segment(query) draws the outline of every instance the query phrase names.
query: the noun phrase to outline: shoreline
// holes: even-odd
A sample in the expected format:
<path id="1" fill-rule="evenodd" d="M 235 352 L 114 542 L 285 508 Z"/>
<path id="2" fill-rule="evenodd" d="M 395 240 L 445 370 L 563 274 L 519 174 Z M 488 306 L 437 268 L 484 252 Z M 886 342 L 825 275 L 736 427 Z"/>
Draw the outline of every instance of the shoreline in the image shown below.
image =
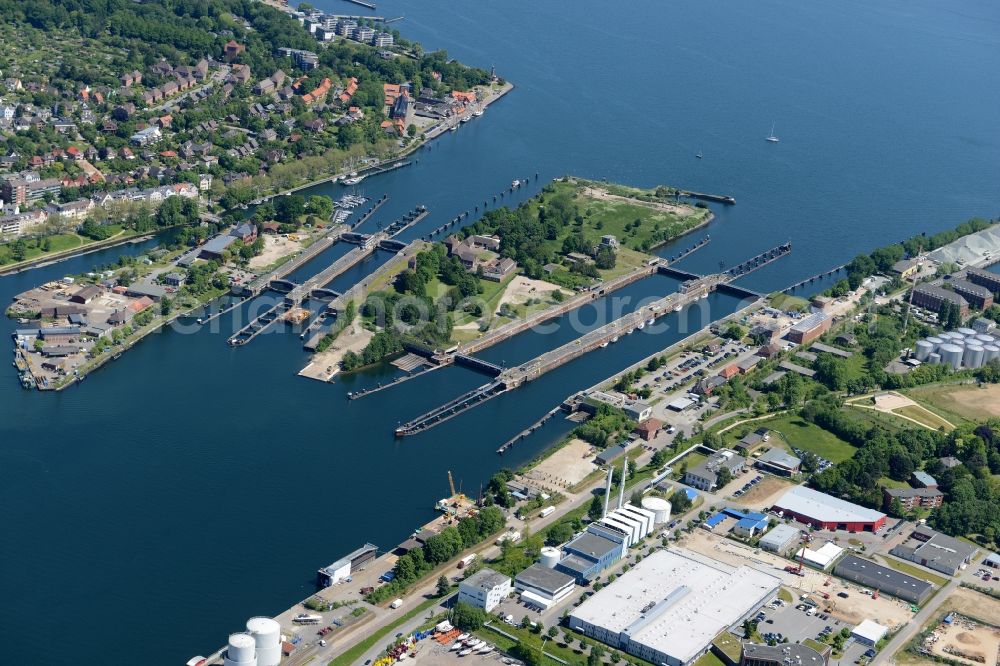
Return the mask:
<path id="1" fill-rule="evenodd" d="M 364 168 L 376 169 L 383 165 L 408 157 L 444 134 L 453 126 L 457 126 L 467 115 L 455 116 L 456 122 L 448 124 L 447 119 L 441 121 L 422 134 L 420 139 L 416 140 L 398 152 L 394 152 L 391 156 L 376 162 Z M 337 180 L 350 174 L 350 171 L 335 173 L 315 179 L 309 182 L 262 196 L 256 201 L 260 203 L 248 205 L 257 205 L 271 201 L 277 197 L 284 196 L 326 183 L 335 184 Z M 498 101 L 515 89 L 515 85 L 509 81 L 505 81 L 504 85 L 487 99 L 480 104 L 483 109 Z M 436 130 L 440 130 L 431 136 L 427 134 Z"/>
<path id="2" fill-rule="evenodd" d="M 84 246 L 69 249 L 6 266 L 0 267 L 0 277 L 11 275 L 33 269 L 51 265 L 101 250 L 115 247 L 129 243 L 139 243 L 156 237 L 157 233 L 144 233 L 121 238 L 116 237 L 100 241 L 95 241 Z"/>

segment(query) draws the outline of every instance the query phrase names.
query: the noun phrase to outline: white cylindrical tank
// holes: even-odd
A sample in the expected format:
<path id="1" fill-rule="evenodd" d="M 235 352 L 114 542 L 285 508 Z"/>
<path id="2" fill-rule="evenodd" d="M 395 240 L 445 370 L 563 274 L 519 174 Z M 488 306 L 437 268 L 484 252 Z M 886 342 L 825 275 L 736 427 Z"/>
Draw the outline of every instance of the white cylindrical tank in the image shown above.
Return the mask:
<path id="1" fill-rule="evenodd" d="M 964 365 L 968 368 L 977 368 L 982 367 L 984 355 L 984 349 L 982 346 L 970 344 L 966 347 L 963 359 Z"/>
<path id="2" fill-rule="evenodd" d="M 947 342 L 956 339 L 962 339 L 964 336 L 954 331 L 949 331 L 942 333 L 938 336 Z"/>
<path id="3" fill-rule="evenodd" d="M 550 547 L 543 547 L 540 552 L 540 563 L 547 568 L 554 568 L 559 561 L 561 554 L 560 550 L 558 548 Z"/>
<path id="4" fill-rule="evenodd" d="M 915 346 L 914 355 L 916 359 L 922 362 L 926 360 L 930 353 L 934 352 L 934 345 L 930 342 L 926 340 L 918 340 Z"/>
<path id="5" fill-rule="evenodd" d="M 257 666 L 279 666 L 281 659 L 281 628 L 278 622 L 268 617 L 254 617 L 247 621 L 247 631 L 255 638 Z"/>
<path id="6" fill-rule="evenodd" d="M 254 637 L 245 633 L 236 633 L 230 635 L 226 655 L 224 659 L 224 666 L 257 666 L 256 649 L 256 643 Z"/>
<path id="7" fill-rule="evenodd" d="M 935 352 L 930 354 L 927 359 L 927 362 L 931 364 L 941 364 L 941 355 Z"/>
<path id="8" fill-rule="evenodd" d="M 951 343 L 945 343 L 939 349 L 942 363 L 948 365 L 957 370 L 961 365 L 964 351 L 962 347 Z"/>
<path id="9" fill-rule="evenodd" d="M 642 508 L 654 513 L 654 524 L 659 525 L 669 522 L 671 511 L 671 505 L 669 501 L 660 497 L 651 496 L 642 498 L 641 503 Z"/>
<path id="10" fill-rule="evenodd" d="M 976 334 L 975 338 L 980 344 L 985 345 L 990 345 L 995 344 L 996 341 L 994 337 L 986 334 Z"/>
<path id="11" fill-rule="evenodd" d="M 927 342 L 933 346 L 932 352 L 936 352 L 940 346 L 942 344 L 946 341 L 941 338 L 932 336 L 932 337 L 927 338 Z"/>
<path id="12" fill-rule="evenodd" d="M 963 327 L 956 329 L 958 333 L 966 337 L 973 337 L 977 334 L 975 330 L 966 327 Z"/>
<path id="13" fill-rule="evenodd" d="M 984 351 L 984 357 L 983 362 L 985 364 L 995 359 L 1000 358 L 1000 347 L 994 344 L 986 345 L 983 347 Z"/>

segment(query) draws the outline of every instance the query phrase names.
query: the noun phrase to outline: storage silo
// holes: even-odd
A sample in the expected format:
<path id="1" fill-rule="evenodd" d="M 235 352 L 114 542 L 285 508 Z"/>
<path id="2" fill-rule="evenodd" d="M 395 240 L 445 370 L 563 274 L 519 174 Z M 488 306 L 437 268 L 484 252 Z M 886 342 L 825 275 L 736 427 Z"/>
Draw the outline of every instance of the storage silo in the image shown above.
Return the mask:
<path id="1" fill-rule="evenodd" d="M 641 507 L 654 513 L 654 524 L 658 525 L 666 523 L 670 521 L 671 507 L 670 502 L 662 498 L 653 496 L 645 497 L 641 500 Z"/>
<path id="2" fill-rule="evenodd" d="M 933 336 L 926 339 L 933 347 L 932 352 L 936 352 L 942 343 L 946 342 L 942 338 Z"/>
<path id="3" fill-rule="evenodd" d="M 926 340 L 917 340 L 915 347 L 914 355 L 916 359 L 922 362 L 926 361 L 927 357 L 933 352 L 935 348 L 933 344 Z"/>
<path id="4" fill-rule="evenodd" d="M 977 345 L 971 344 L 966 347 L 963 358 L 964 365 L 968 368 L 977 368 L 982 367 L 984 355 L 984 347 Z"/>
<path id="5" fill-rule="evenodd" d="M 246 626 L 249 633 L 253 636 L 256 646 L 256 652 L 257 666 L 279 666 L 281 659 L 281 628 L 278 622 L 268 617 L 255 617 L 248 620 Z"/>
<path id="6" fill-rule="evenodd" d="M 928 355 L 927 363 L 934 364 L 941 364 L 941 355 L 935 352 Z"/>
<path id="7" fill-rule="evenodd" d="M 964 336 L 954 331 L 946 331 L 948 332 L 940 333 L 938 337 L 942 338 L 945 342 L 949 342 L 956 339 L 962 339 Z"/>
<path id="8" fill-rule="evenodd" d="M 984 357 L 983 362 L 984 364 L 988 363 L 993 360 L 1000 358 L 1000 347 L 994 344 L 989 345 L 984 345 Z"/>
<path id="9" fill-rule="evenodd" d="M 951 343 L 945 343 L 939 349 L 942 364 L 950 365 L 953 369 L 957 370 L 961 365 L 964 351 L 962 347 Z"/>
<path id="10" fill-rule="evenodd" d="M 958 333 L 966 337 L 973 337 L 978 334 L 975 330 L 965 327 L 960 328 L 956 329 Z"/>
<path id="11" fill-rule="evenodd" d="M 559 561 L 561 554 L 560 550 L 558 548 L 550 547 L 543 547 L 540 552 L 540 563 L 547 568 L 554 568 Z"/>
<path id="12" fill-rule="evenodd" d="M 224 666 L 257 666 L 256 649 L 256 643 L 254 637 L 245 633 L 230 634 L 226 655 L 224 659 Z"/>
<path id="13" fill-rule="evenodd" d="M 975 339 L 982 345 L 992 345 L 996 343 L 996 340 L 993 336 L 985 334 L 976 334 Z"/>

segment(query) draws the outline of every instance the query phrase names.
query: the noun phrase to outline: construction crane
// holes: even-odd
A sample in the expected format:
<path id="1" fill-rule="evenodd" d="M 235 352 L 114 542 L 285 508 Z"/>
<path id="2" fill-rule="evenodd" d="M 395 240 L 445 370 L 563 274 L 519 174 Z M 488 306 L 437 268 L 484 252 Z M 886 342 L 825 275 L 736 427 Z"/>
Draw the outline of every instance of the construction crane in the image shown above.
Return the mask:
<path id="1" fill-rule="evenodd" d="M 447 473 L 451 494 L 453 498 L 456 494 L 456 490 L 451 471 L 449 470 Z"/>

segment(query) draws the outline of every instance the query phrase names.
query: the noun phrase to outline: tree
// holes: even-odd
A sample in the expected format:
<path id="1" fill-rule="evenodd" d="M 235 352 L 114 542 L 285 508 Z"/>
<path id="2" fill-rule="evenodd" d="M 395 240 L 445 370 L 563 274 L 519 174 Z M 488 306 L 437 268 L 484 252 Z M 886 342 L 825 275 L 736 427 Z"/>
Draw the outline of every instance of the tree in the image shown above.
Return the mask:
<path id="1" fill-rule="evenodd" d="M 536 636 L 532 634 L 526 634 L 521 637 L 519 642 L 511 651 L 517 658 L 524 662 L 525 666 L 540 666 L 542 662 L 542 644 L 540 639 Z"/>
<path id="2" fill-rule="evenodd" d="M 587 659 L 587 666 L 600 666 L 603 662 L 604 651 L 599 645 L 594 645 L 591 649 Z"/>
<path id="3" fill-rule="evenodd" d="M 548 531 L 546 543 L 551 546 L 555 546 L 567 542 L 572 538 L 574 531 L 570 523 L 563 522 L 552 526 Z"/>
<path id="4" fill-rule="evenodd" d="M 473 631 L 481 629 L 487 618 L 487 614 L 484 610 L 463 602 L 457 602 L 452 609 L 452 624 L 465 631 Z"/>
<path id="5" fill-rule="evenodd" d="M 601 519 L 603 515 L 603 502 L 600 495 L 594 495 L 588 509 L 588 516 L 593 522 Z"/>
<path id="6" fill-rule="evenodd" d="M 679 489 L 672 494 L 670 498 L 672 512 L 676 515 L 680 515 L 691 508 L 692 502 L 684 489 Z"/>
<path id="7" fill-rule="evenodd" d="M 450 592 L 450 584 L 446 576 L 443 575 L 438 578 L 437 584 L 437 596 L 442 597 L 446 595 Z"/>
<path id="8" fill-rule="evenodd" d="M 722 465 L 717 473 L 717 482 L 716 484 L 718 488 L 722 488 L 726 486 L 733 478 L 732 472 L 726 467 Z"/>
<path id="9" fill-rule="evenodd" d="M 416 125 L 411 123 L 407 128 L 407 135 L 412 138 L 417 135 L 418 129 Z"/>

